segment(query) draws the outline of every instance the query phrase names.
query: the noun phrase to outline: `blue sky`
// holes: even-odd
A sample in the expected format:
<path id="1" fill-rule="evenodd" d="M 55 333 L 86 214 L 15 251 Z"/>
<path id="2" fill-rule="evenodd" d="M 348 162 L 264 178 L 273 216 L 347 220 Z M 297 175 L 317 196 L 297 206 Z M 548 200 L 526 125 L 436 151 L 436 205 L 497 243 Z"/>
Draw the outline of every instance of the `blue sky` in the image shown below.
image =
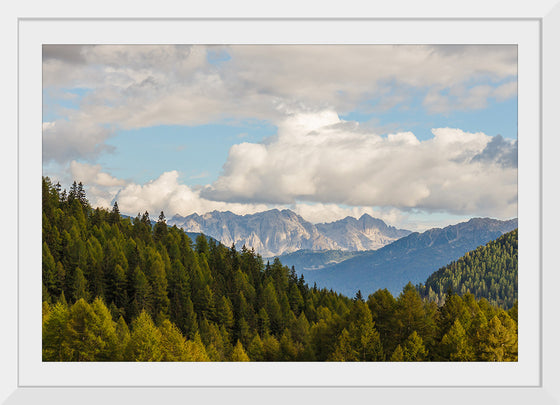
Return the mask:
<path id="1" fill-rule="evenodd" d="M 107 144 L 114 147 L 114 152 L 105 154 L 99 158 L 98 162 L 104 167 L 109 168 L 112 174 L 120 178 L 125 178 L 140 183 L 145 183 L 157 177 L 164 171 L 178 170 L 181 174 L 180 180 L 190 186 L 207 184 L 217 179 L 223 163 L 227 158 L 229 149 L 233 144 L 241 142 L 259 142 L 275 133 L 275 127 L 265 122 L 259 122 L 252 125 L 235 125 L 215 124 L 195 126 L 159 126 L 119 131 L 115 136 L 108 140 Z M 145 162 L 139 170 L 137 161 Z"/>
<path id="2" fill-rule="evenodd" d="M 116 199 L 124 212 L 164 210 L 170 215 L 228 209 L 241 214 L 277 207 L 290 208 L 313 222 L 325 222 L 368 212 L 396 226 L 418 229 L 452 223 L 475 216 L 506 218 L 517 216 L 517 163 L 512 158 L 517 152 L 517 49 L 513 46 L 70 46 L 45 46 L 43 56 L 43 172 L 66 186 L 74 180 L 83 181 L 92 204 L 109 207 Z"/>

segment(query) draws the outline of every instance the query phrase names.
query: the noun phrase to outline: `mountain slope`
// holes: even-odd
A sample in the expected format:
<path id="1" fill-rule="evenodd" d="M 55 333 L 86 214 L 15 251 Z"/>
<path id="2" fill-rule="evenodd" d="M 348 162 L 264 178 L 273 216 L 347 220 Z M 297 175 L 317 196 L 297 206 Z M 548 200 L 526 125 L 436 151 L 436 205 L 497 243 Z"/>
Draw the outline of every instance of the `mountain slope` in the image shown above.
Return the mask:
<path id="1" fill-rule="evenodd" d="M 298 251 L 282 255 L 278 257 L 283 264 L 291 268 L 293 265 L 296 269 L 303 270 L 320 270 L 340 263 L 344 261 L 365 253 L 363 252 L 347 251 L 339 250 L 311 251 L 313 250 L 300 250 Z"/>
<path id="2" fill-rule="evenodd" d="M 213 237 L 227 246 L 234 244 L 238 247 L 245 246 L 249 248 L 253 248 L 264 257 L 276 256 L 304 249 L 316 251 L 323 250 L 346 250 L 351 251 L 376 249 L 410 233 L 410 231 L 401 230 L 386 225 L 383 221 L 364 214 L 359 220 L 350 217 L 328 224 L 312 224 L 290 210 L 273 210 L 242 216 L 227 212 L 214 211 L 203 215 L 194 214 L 184 217 L 176 215 L 167 221 L 169 225 L 175 225 L 188 232 L 199 232 Z"/>
<path id="3" fill-rule="evenodd" d="M 449 289 L 460 294 L 471 292 L 476 299 L 485 298 L 492 303 L 507 308 L 511 307 L 518 298 L 518 230 L 516 229 L 503 235 L 497 239 L 468 253 L 459 259 L 433 273 L 426 281 L 424 285 L 419 285 L 418 290 L 422 296 L 438 301 L 442 299 Z"/>
<path id="4" fill-rule="evenodd" d="M 301 272 L 310 283 L 316 282 L 319 287 L 326 287 L 347 295 L 352 296 L 360 289 L 365 296 L 379 289 L 387 288 L 394 295 L 398 294 L 409 281 L 414 284 L 422 282 L 435 270 L 459 258 L 469 251 L 492 240 L 517 227 L 517 219 L 502 221 L 486 218 L 474 218 L 467 222 L 442 228 L 434 228 L 422 233 L 413 233 L 390 244 L 376 251 L 367 252 L 324 269 L 315 271 L 308 271 L 296 268 L 296 271 Z"/>

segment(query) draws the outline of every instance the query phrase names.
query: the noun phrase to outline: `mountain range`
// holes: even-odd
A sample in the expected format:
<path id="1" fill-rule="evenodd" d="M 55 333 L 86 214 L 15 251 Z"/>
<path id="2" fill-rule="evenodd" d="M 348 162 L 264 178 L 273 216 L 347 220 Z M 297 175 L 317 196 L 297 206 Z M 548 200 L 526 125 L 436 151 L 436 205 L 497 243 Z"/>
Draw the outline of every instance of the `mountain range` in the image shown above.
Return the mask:
<path id="1" fill-rule="evenodd" d="M 386 287 L 393 295 L 398 295 L 402 289 L 410 280 L 413 284 L 424 282 L 430 274 L 474 249 L 489 242 L 518 227 L 517 219 L 503 221 L 487 218 L 474 218 L 469 221 L 441 228 L 434 228 L 421 233 L 413 233 L 375 251 L 358 252 L 346 260 L 334 260 L 330 263 L 323 261 L 317 270 L 297 266 L 307 262 L 311 263 L 309 258 L 302 257 L 304 253 L 281 256 L 280 260 L 286 265 L 295 267 L 297 272 L 302 274 L 310 284 L 316 283 L 320 287 L 330 288 L 345 295 L 352 296 L 359 290 L 365 295 Z M 324 258 L 327 252 L 321 252 Z"/>
<path id="2" fill-rule="evenodd" d="M 203 215 L 193 214 L 186 217 L 175 215 L 166 222 L 171 226 L 175 225 L 188 232 L 203 233 L 214 238 L 227 246 L 234 244 L 239 248 L 244 245 L 252 248 L 264 257 L 272 257 L 305 249 L 314 251 L 333 250 L 353 251 L 372 250 L 378 249 L 412 233 L 412 232 L 386 225 L 382 220 L 374 218 L 367 214 L 362 215 L 359 219 L 348 217 L 331 223 L 313 224 L 290 210 L 282 210 L 274 209 L 253 214 L 243 215 L 237 215 L 228 211 L 224 212 L 214 211 Z"/>
<path id="3" fill-rule="evenodd" d="M 203 215 L 194 214 L 184 217 L 177 215 L 168 220 L 168 225 L 175 225 L 190 233 L 203 233 L 229 246 L 253 248 L 265 258 L 279 257 L 282 263 L 288 266 L 294 266 L 297 273 L 302 274 L 309 283 L 328 288 L 352 297 L 359 289 L 365 295 L 386 287 L 393 295 L 398 295 L 404 285 L 410 281 L 414 284 L 424 282 L 429 275 L 468 252 L 495 239 L 517 227 L 517 219 L 503 221 L 487 218 L 474 218 L 466 222 L 441 228 L 433 228 L 421 233 L 404 230 L 389 226 L 382 221 L 365 214 L 358 219 L 349 217 L 330 223 L 312 224 L 291 210 L 272 210 L 242 216 L 229 212 L 214 211 Z"/>

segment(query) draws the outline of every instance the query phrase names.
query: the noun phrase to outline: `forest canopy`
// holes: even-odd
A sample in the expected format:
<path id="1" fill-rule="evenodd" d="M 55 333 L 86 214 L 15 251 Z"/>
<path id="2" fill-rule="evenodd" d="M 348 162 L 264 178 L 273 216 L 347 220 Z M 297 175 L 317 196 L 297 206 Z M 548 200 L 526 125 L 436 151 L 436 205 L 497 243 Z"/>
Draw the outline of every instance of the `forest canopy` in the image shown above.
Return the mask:
<path id="1" fill-rule="evenodd" d="M 43 176 L 42 187 L 42 227 L 43 361 L 517 361 L 517 303 L 507 310 L 465 291 L 460 295 L 448 291 L 442 296 L 443 280 L 437 294 L 440 306 L 434 300 L 424 299 L 410 282 L 396 298 L 386 290 L 379 290 L 365 299 L 359 291 L 353 299 L 316 286 L 310 287 L 296 271 L 285 266 L 277 259 L 264 263 L 262 257 L 247 247 L 226 246 L 201 234 L 193 241 L 182 229 L 167 226 L 164 213 L 160 212 L 157 222 L 153 226 L 147 211 L 132 218 L 121 216 L 117 201 L 111 210 L 90 207 L 82 184 L 74 182 L 68 192 Z M 477 266 L 487 259 L 484 255 L 468 266 Z M 515 267 L 517 261 L 515 233 Z"/>

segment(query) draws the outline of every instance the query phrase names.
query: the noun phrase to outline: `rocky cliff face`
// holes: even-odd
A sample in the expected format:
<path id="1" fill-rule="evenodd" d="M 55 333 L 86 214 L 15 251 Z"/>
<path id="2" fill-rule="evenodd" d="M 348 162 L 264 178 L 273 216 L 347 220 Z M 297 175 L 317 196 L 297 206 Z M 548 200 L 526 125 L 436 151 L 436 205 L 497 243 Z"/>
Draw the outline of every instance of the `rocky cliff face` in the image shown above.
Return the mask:
<path id="1" fill-rule="evenodd" d="M 348 217 L 342 220 L 327 224 L 312 224 L 290 210 L 279 210 L 275 209 L 254 214 L 241 216 L 228 212 L 220 212 L 216 211 L 202 215 L 195 214 L 185 217 L 176 215 L 168 221 L 168 225 L 176 225 L 188 232 L 200 232 L 213 237 L 227 246 L 234 244 L 238 249 L 244 245 L 249 248 L 253 248 L 264 257 L 270 257 L 292 252 L 303 249 L 314 250 L 328 250 L 337 249 L 353 251 L 377 249 L 409 234 L 411 231 L 401 230 L 388 226 L 381 220 L 365 215 L 358 219 Z"/>
<path id="2" fill-rule="evenodd" d="M 381 220 L 365 214 L 358 219 L 350 217 L 331 223 L 318 224 L 317 227 L 319 231 L 327 237 L 336 242 L 341 249 L 352 251 L 375 250 L 380 248 L 410 234 L 411 231 L 399 229 L 387 225 Z"/>

